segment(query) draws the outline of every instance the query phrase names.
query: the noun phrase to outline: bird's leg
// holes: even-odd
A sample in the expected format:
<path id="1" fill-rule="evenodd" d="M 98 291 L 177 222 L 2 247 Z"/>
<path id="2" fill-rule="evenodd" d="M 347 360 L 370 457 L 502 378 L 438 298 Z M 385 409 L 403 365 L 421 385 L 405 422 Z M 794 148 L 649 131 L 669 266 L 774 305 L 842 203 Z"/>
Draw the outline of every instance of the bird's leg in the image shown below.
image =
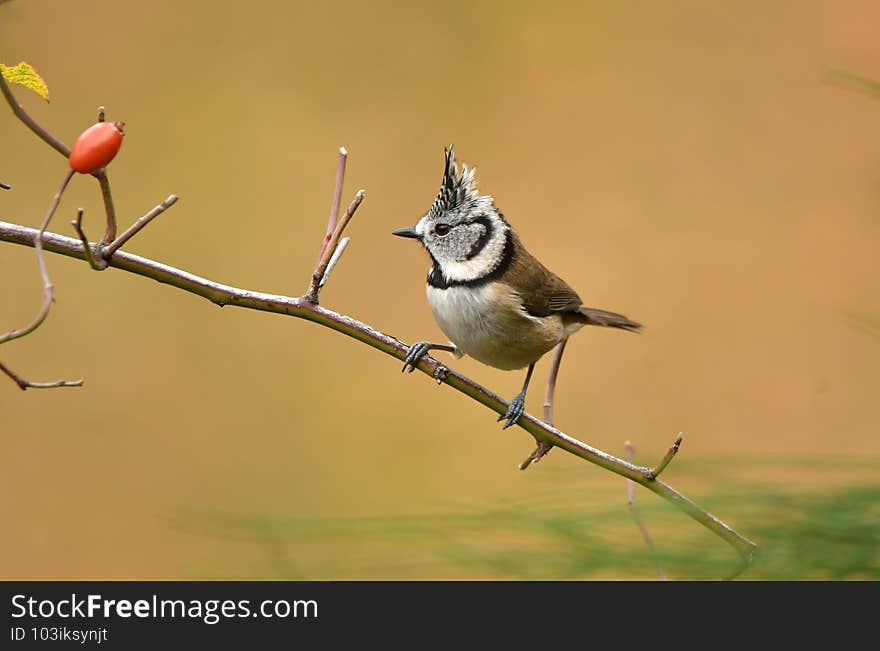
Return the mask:
<path id="1" fill-rule="evenodd" d="M 410 373 L 414 371 L 420 360 L 431 350 L 443 350 L 458 355 L 458 348 L 452 345 L 433 343 L 426 341 L 415 342 L 409 349 L 404 359 L 404 364 L 401 372 L 408 370 Z"/>
<path id="2" fill-rule="evenodd" d="M 525 410 L 525 398 L 529 383 L 536 363 L 532 362 L 529 366 L 522 390 L 509 403 L 508 408 L 506 413 L 498 418 L 499 421 L 506 419 L 506 422 L 502 429 L 506 429 L 516 423 Z"/>

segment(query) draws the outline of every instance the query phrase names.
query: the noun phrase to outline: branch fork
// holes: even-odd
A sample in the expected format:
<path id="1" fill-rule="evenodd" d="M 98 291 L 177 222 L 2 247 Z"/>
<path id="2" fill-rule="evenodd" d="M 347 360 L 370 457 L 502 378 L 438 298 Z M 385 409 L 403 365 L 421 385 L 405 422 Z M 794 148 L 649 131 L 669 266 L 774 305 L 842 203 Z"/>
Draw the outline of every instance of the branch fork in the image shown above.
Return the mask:
<path id="1" fill-rule="evenodd" d="M 303 298 L 316 306 L 319 302 L 319 294 L 349 242 L 349 238 L 342 238 L 342 234 L 365 197 L 365 191 L 361 189 L 357 191 L 354 198 L 345 211 L 342 218 L 338 218 L 338 214 L 344 182 L 345 171 L 348 153 L 345 147 L 340 147 L 338 157 L 337 169 L 333 196 L 327 229 L 320 248 L 319 256 L 312 274 L 308 288 Z"/>
<path id="2" fill-rule="evenodd" d="M 156 217 L 176 203 L 180 197 L 172 194 L 134 222 L 129 228 L 107 245 L 98 243 L 93 250 L 82 228 L 82 222 L 83 208 L 78 209 L 77 217 L 71 223 L 77 233 L 86 254 L 86 259 L 91 268 L 100 271 L 106 269 L 109 265 L 109 260 L 115 252 L 131 239 Z"/>

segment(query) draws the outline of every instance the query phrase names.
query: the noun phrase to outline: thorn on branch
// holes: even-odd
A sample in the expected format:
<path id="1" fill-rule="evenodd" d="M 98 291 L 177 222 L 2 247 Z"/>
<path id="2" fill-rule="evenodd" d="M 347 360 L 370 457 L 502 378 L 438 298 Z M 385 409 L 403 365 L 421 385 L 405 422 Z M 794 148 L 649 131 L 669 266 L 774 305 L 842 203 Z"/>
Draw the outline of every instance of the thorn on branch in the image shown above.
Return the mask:
<path id="1" fill-rule="evenodd" d="M 521 470 L 525 470 L 533 463 L 537 462 L 554 447 L 551 443 L 544 441 L 538 441 L 536 448 L 524 461 L 519 464 L 518 468 Z"/>
<path id="2" fill-rule="evenodd" d="M 156 217 L 164 212 L 176 203 L 179 198 L 177 195 L 172 194 L 141 217 L 136 220 L 130 227 L 115 239 L 103 250 L 103 257 L 110 258 L 114 253 L 139 232 Z"/>
<path id="3" fill-rule="evenodd" d="M 13 380 L 19 387 L 23 391 L 29 388 L 34 388 L 43 389 L 65 387 L 80 387 L 84 384 L 83 380 L 70 381 L 64 380 L 59 380 L 52 382 L 33 382 L 26 380 L 17 374 L 0 362 L 0 370 Z"/>
<path id="4" fill-rule="evenodd" d="M 86 260 L 92 269 L 100 271 L 108 268 L 108 263 L 103 256 L 99 258 L 100 262 L 95 258 L 87 237 L 82 227 L 82 217 L 84 210 L 79 207 L 76 218 L 71 223 L 75 230 L 79 238 L 82 243 Z"/>
<path id="5" fill-rule="evenodd" d="M 1 182 L 0 183 L 0 188 L 8 190 L 12 189 L 11 188 L 11 186 L 5 183 Z"/>
<path id="6" fill-rule="evenodd" d="M 683 440 L 683 434 L 679 433 L 675 440 L 659 464 L 653 468 L 649 469 L 646 474 L 647 478 L 651 480 L 656 479 L 665 469 L 677 453 Z"/>

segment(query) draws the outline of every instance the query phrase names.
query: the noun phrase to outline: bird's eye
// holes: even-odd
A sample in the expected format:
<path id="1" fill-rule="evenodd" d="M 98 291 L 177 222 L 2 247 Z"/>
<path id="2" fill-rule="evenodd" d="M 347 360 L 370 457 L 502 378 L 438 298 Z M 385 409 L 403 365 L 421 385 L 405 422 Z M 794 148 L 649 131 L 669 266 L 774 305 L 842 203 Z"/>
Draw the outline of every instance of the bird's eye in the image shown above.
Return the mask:
<path id="1" fill-rule="evenodd" d="M 450 232 L 450 226 L 444 223 L 440 223 L 436 225 L 434 230 L 436 234 L 442 237 L 446 235 Z"/>

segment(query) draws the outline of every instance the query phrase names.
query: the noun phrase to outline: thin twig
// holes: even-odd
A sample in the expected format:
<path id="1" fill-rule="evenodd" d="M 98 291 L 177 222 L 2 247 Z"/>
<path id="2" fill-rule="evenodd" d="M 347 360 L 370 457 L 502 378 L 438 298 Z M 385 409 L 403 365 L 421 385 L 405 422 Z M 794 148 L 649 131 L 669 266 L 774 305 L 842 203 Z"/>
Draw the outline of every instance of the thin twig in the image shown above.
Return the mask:
<path id="1" fill-rule="evenodd" d="M 58 190 L 53 197 L 52 201 L 39 230 L 34 235 L 33 243 L 36 253 L 44 290 L 44 301 L 38 313 L 33 321 L 22 329 L 15 329 L 0 336 L 0 344 L 28 335 L 39 327 L 47 317 L 53 301 L 54 287 L 50 280 L 43 253 L 43 237 L 46 229 L 74 172 L 70 170 L 65 176 Z"/>
<path id="2" fill-rule="evenodd" d="M 332 255 L 325 271 L 319 284 L 319 290 L 323 288 L 331 273 L 347 247 L 350 241 L 350 237 L 343 237 L 340 241 Z"/>
<path id="3" fill-rule="evenodd" d="M 118 251 L 110 261 L 110 266 L 164 283 L 205 298 L 220 306 L 228 305 L 287 315 L 312 321 L 355 339 L 402 361 L 409 349 L 406 344 L 363 323 L 344 315 L 325 309 L 304 297 L 296 298 L 241 289 L 221 284 L 140 256 Z M 756 548 L 755 544 L 663 481 L 649 476 L 650 469 L 638 466 L 588 445 L 526 413 L 517 421 L 517 425 L 539 440 L 544 440 L 578 457 L 640 484 L 669 502 L 727 542 L 739 553 L 742 560 L 740 571 L 748 565 Z M 500 414 L 507 411 L 507 401 L 470 379 L 450 369 L 445 369 L 445 384 Z M 47 232 L 43 239 L 47 251 L 83 260 L 85 255 L 79 240 Z M 0 221 L 0 241 L 33 247 L 37 230 Z M 442 363 L 426 356 L 418 364 L 418 369 L 433 378 Z"/>
<path id="4" fill-rule="evenodd" d="M 562 358 L 567 342 L 567 338 L 561 341 L 555 349 L 549 373 L 543 408 L 544 417 L 544 421 L 552 425 L 553 423 L 553 408 L 556 384 Z"/>
<path id="5" fill-rule="evenodd" d="M 562 357 L 567 342 L 567 338 L 560 342 L 555 348 L 548 379 L 543 408 L 544 422 L 549 425 L 553 425 L 553 408 L 556 384 Z M 538 440 L 535 450 L 522 462 L 518 466 L 520 470 L 525 470 L 532 464 L 538 461 L 551 450 L 553 446 L 549 443 L 542 440 Z"/>
<path id="6" fill-rule="evenodd" d="M 660 579 L 666 581 L 667 577 L 659 561 L 653 540 L 646 526 L 641 520 L 635 507 L 635 497 L 634 484 L 631 479 L 627 479 L 628 507 L 650 551 L 654 555 L 658 573 Z M 631 441 L 626 441 L 625 445 L 627 454 L 627 459 L 630 463 L 634 463 L 634 449 Z"/>
<path id="7" fill-rule="evenodd" d="M 52 382 L 33 382 L 26 380 L 17 374 L 0 362 L 0 370 L 8 376 L 23 390 L 30 388 L 45 389 L 63 387 L 78 387 L 83 386 L 84 380 L 79 380 L 73 381 L 59 380 Z"/>
<path id="8" fill-rule="evenodd" d="M 319 255 L 316 262 L 314 272 L 317 272 L 318 268 L 322 261 L 330 239 L 336 227 L 341 199 L 348 153 L 345 147 L 340 147 L 338 154 L 337 170 L 335 179 L 334 192 L 326 232 L 321 245 Z"/>
<path id="9" fill-rule="evenodd" d="M 103 256 L 107 258 L 111 256 L 128 241 L 147 225 L 150 221 L 165 211 L 176 203 L 179 198 L 173 194 L 167 197 L 163 202 L 157 205 L 141 217 L 136 220 L 131 226 L 108 245 L 103 252 Z"/>
<path id="10" fill-rule="evenodd" d="M 83 246 L 87 262 L 92 269 L 100 271 L 106 269 L 108 265 L 104 257 L 100 258 L 100 262 L 96 259 L 90 245 L 82 226 L 82 218 L 84 210 L 79 208 L 75 219 L 70 222 L 74 228 Z"/>
<path id="11" fill-rule="evenodd" d="M 656 479 L 665 469 L 677 453 L 683 440 L 683 434 L 680 432 L 673 443 L 664 456 L 660 463 L 649 471 L 649 478 Z"/>
<path id="12" fill-rule="evenodd" d="M 318 297 L 321 283 L 332 256 L 335 253 L 337 245 L 342 234 L 359 206 L 362 202 L 365 196 L 365 191 L 361 189 L 356 194 L 343 215 L 338 221 L 328 241 L 323 254 L 312 276 L 305 298 L 313 303 L 318 304 Z"/>
<path id="13" fill-rule="evenodd" d="M 114 205 L 108 177 L 105 170 L 103 169 L 93 174 L 98 180 L 105 208 L 106 218 L 106 225 L 105 232 L 100 242 L 102 246 L 110 244 L 116 238 L 117 230 L 117 224 Z"/>
<path id="14" fill-rule="evenodd" d="M 33 132 L 44 141 L 66 158 L 69 158 L 70 153 L 70 149 L 33 119 L 15 98 L 5 79 L 0 74 L 0 90 L 16 116 Z"/>

